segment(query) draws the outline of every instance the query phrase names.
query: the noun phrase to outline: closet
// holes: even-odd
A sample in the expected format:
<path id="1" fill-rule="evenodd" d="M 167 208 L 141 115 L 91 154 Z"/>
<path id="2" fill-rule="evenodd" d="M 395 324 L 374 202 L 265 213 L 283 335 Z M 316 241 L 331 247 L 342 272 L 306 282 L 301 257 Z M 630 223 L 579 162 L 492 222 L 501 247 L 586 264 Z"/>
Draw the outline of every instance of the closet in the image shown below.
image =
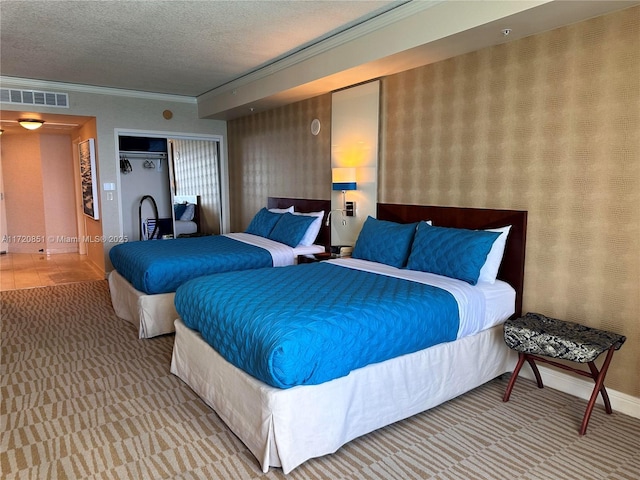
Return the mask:
<path id="1" fill-rule="evenodd" d="M 198 234 L 217 234 L 221 232 L 221 215 L 220 150 L 219 141 L 189 137 L 142 137 L 126 135 L 119 135 L 120 179 L 120 193 L 124 235 L 130 240 L 144 239 L 144 229 L 148 223 L 153 223 L 157 209 L 159 236 L 167 238 L 172 237 L 175 230 L 175 212 L 181 209 L 174 207 L 174 199 L 189 196 L 198 198 Z"/>

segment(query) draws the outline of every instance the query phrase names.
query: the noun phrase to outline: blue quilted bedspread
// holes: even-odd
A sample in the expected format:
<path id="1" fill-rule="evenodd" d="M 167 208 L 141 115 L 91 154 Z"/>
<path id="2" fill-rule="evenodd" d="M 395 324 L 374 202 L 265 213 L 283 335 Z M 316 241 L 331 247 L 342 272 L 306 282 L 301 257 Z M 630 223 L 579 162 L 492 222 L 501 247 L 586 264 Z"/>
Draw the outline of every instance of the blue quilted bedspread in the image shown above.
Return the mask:
<path id="1" fill-rule="evenodd" d="M 273 265 L 271 254 L 265 249 L 223 236 L 204 236 L 202 237 L 180 238 L 168 240 L 141 241 L 125 243 L 114 246 L 110 251 L 109 255 L 114 268 L 138 290 L 148 294 L 175 292 L 178 286 L 190 279 L 216 273 L 264 267 L 269 267 Z"/>
<path id="2" fill-rule="evenodd" d="M 456 339 L 459 323 L 457 302 L 449 292 L 436 287 L 321 262 L 287 267 L 237 272 L 198 278 L 184 284 L 176 291 L 175 306 L 186 326 L 199 332 L 206 341 L 231 363 L 266 383 L 279 388 L 316 384 L 347 375 L 351 370 Z"/>

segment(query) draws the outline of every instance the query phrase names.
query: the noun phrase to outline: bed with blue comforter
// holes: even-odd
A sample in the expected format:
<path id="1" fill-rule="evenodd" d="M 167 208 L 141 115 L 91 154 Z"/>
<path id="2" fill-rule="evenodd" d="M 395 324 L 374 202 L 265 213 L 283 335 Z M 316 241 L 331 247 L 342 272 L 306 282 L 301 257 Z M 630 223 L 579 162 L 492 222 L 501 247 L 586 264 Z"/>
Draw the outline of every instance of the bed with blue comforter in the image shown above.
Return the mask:
<path id="1" fill-rule="evenodd" d="M 348 268 L 327 262 L 289 267 L 236 272 L 193 279 L 177 289 L 175 299 L 176 309 L 186 326 L 195 331 L 230 363 L 269 385 L 282 389 L 300 385 L 314 385 L 347 375 L 355 369 L 456 339 L 459 325 L 458 304 L 452 294 L 440 288 L 399 278 Z"/>
<path id="2" fill-rule="evenodd" d="M 180 238 L 169 240 L 128 242 L 114 246 L 108 254 L 115 269 L 139 291 L 150 295 L 175 292 L 177 287 L 189 279 L 199 276 L 252 268 L 270 267 L 274 264 L 269 250 L 221 235 L 190 238 Z"/>
<path id="3" fill-rule="evenodd" d="M 503 341 L 502 323 L 511 316 L 521 314 L 526 236 L 526 211 L 429 206 L 378 204 L 378 219 L 385 223 L 361 230 L 352 256 L 314 264 L 246 272 L 233 272 L 188 282 L 178 289 L 174 299 L 181 318 L 176 319 L 171 370 L 213 409 L 256 458 L 265 473 L 272 467 L 280 467 L 285 474 L 311 458 L 332 454 L 353 439 L 446 402 L 513 369 L 517 359 Z M 485 229 L 501 229 L 505 256 L 494 261 L 495 239 L 484 263 L 475 261 L 480 254 L 473 248 L 486 239 Z M 420 223 L 427 218 L 440 227 L 472 230 L 480 233 L 459 232 L 467 240 L 431 242 L 443 231 Z M 479 274 L 502 261 L 502 269 L 481 279 Z M 473 264 L 478 276 L 474 282 L 466 278 L 467 267 Z M 361 243 L 371 248 L 358 252 Z"/>
<path id="4" fill-rule="evenodd" d="M 112 303 L 117 316 L 133 324 L 141 338 L 149 338 L 175 332 L 174 322 L 178 316 L 174 304 L 175 289 L 185 281 L 201 276 L 255 268 L 280 267 L 295 264 L 299 256 L 325 252 L 330 241 L 329 228 L 323 220 L 331 207 L 331 202 L 326 200 L 280 198 L 268 197 L 268 208 L 261 209 L 254 217 L 245 232 L 232 232 L 219 235 L 136 242 L 114 246 L 109 254 L 114 269 L 109 273 L 108 280 Z"/>

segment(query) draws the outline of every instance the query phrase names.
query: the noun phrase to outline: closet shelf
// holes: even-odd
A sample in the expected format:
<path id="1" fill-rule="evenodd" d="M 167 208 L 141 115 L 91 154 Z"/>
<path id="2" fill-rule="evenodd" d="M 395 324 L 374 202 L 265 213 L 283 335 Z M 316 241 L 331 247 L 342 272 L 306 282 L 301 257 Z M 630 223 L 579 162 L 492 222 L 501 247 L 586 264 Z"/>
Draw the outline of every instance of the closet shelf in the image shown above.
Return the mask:
<path id="1" fill-rule="evenodd" d="M 128 159 L 140 159 L 144 160 L 163 159 L 167 159 L 167 153 L 163 152 L 154 152 L 132 151 L 120 151 L 119 154 L 121 157 L 125 157 Z"/>

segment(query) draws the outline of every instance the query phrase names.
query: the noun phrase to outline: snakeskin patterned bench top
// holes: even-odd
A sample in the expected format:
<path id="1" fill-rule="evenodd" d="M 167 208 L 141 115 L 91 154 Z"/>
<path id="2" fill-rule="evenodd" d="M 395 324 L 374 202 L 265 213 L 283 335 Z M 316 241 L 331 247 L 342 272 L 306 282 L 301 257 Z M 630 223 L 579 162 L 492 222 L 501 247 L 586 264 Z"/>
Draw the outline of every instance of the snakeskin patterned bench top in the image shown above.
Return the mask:
<path id="1" fill-rule="evenodd" d="M 504 325 L 504 338 L 508 347 L 519 352 L 585 363 L 594 361 L 600 354 L 614 346 L 617 351 L 626 340 L 625 336 L 575 323 L 552 318 L 536 313 L 528 313 L 519 318 L 507 320 Z"/>

